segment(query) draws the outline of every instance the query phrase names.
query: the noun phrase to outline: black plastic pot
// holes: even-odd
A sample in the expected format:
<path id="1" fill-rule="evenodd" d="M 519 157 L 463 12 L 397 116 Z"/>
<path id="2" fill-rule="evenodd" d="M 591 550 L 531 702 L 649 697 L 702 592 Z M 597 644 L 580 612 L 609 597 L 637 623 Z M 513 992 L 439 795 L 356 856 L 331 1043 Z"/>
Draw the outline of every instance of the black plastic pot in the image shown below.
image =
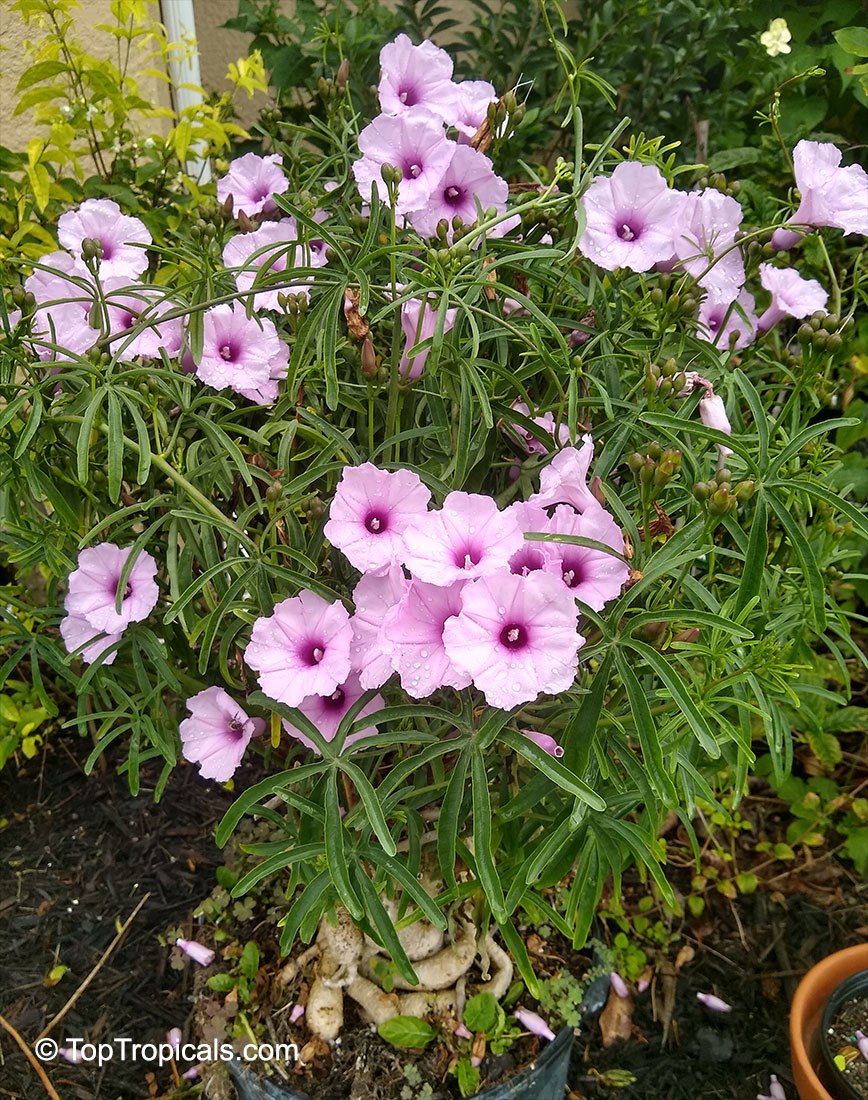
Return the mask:
<path id="1" fill-rule="evenodd" d="M 835 1051 L 832 1050 L 828 1040 L 829 1029 L 836 1015 L 847 1001 L 860 996 L 868 998 L 868 970 L 863 970 L 853 975 L 840 984 L 829 997 L 822 1015 L 819 1037 L 820 1052 L 823 1060 L 823 1077 L 828 1089 L 837 1100 L 868 1100 L 864 1093 L 856 1091 L 847 1081 L 834 1064 Z"/>
<path id="2" fill-rule="evenodd" d="M 474 1100 L 563 1100 L 568 1073 L 573 1040 L 573 1030 L 568 1027 L 560 1031 L 556 1038 L 544 1048 L 534 1064 L 506 1082 L 477 1094 Z M 230 1068 L 239 1100 L 310 1100 L 305 1095 L 277 1082 L 273 1079 L 263 1079 L 241 1064 L 233 1061 Z"/>

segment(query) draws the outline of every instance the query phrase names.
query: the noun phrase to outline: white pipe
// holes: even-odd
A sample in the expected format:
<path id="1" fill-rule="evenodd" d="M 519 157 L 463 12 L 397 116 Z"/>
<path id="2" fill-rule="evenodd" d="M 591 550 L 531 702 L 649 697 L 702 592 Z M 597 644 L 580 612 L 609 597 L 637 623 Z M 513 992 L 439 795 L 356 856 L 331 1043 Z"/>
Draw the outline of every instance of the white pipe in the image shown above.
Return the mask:
<path id="1" fill-rule="evenodd" d="M 193 0 L 160 0 L 161 13 L 170 43 L 182 44 L 186 47 L 192 46 L 186 54 L 178 55 L 173 52 L 168 64 L 175 110 L 179 113 L 189 107 L 194 107 L 203 101 L 194 5 Z M 201 183 L 207 183 L 211 178 L 210 161 L 198 155 L 193 155 L 187 161 L 187 171 Z"/>

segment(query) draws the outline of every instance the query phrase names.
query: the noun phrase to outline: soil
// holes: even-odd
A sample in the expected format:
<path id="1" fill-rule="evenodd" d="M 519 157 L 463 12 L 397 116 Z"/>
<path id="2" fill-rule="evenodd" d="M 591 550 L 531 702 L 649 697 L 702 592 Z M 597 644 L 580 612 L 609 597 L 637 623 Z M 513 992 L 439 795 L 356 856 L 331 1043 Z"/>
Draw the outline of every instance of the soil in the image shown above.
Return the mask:
<path id="1" fill-rule="evenodd" d="M 124 922 L 146 894 L 150 894 L 122 940 L 61 1023 L 50 1034 L 63 1045 L 72 1036 L 96 1042 L 123 1036 L 140 1043 L 164 1041 L 171 1027 L 183 1027 L 190 1012 L 193 968 L 171 969 L 168 950 L 156 938 L 175 925 L 192 934 L 188 913 L 212 887 L 220 854 L 212 842 L 213 826 L 232 798 L 215 785 L 203 783 L 194 768 L 176 770 L 158 806 L 151 797 L 160 768 L 144 765 L 140 797 L 131 797 L 124 778 L 109 770 L 86 777 L 81 769 L 90 744 L 58 732 L 45 755 L 17 775 L 12 763 L 0 773 L 0 1014 L 31 1044 L 86 978 L 116 935 L 116 921 Z M 101 1067 L 68 1064 L 59 1058 L 46 1063 L 45 1070 L 62 1100 L 134 1100 L 171 1089 L 171 1069 L 137 1061 L 112 1060 Z M 0 1029 L 0 1100 L 46 1100 L 45 1089 L 11 1037 Z M 46 987 L 49 973 L 58 965 L 69 968 L 55 985 Z"/>
<path id="2" fill-rule="evenodd" d="M 833 1020 L 828 1032 L 829 1047 L 832 1053 L 845 1059 L 845 1065 L 840 1074 L 853 1090 L 868 1100 L 868 1061 L 858 1051 L 856 1044 L 856 1031 L 868 1034 L 868 996 L 857 996 L 845 1002 Z"/>
<path id="3" fill-rule="evenodd" d="M 221 856 L 211 841 L 214 825 L 233 796 L 201 779 L 194 768 L 178 768 L 158 806 L 149 797 L 158 772 L 144 767 L 142 793 L 135 800 L 114 772 L 84 777 L 81 767 L 89 744 L 58 733 L 45 755 L 16 776 L 10 766 L 0 776 L 0 1013 L 32 1048 L 41 1030 L 79 988 L 144 894 L 151 893 L 121 942 L 51 1036 L 64 1043 L 72 1036 L 98 1042 L 126 1035 L 138 1042 L 164 1042 L 169 1028 L 180 1027 L 188 1041 L 202 1033 L 191 995 L 206 972 L 183 962 L 159 940 L 173 927 L 189 938 L 205 938 L 188 915 L 211 890 Z M 800 976 L 821 957 L 867 937 L 868 885 L 837 861 L 817 859 L 744 898 L 713 897 L 701 919 L 683 923 L 676 947 L 691 947 L 695 955 L 677 970 L 664 951 L 650 990 L 633 998 L 626 1023 L 629 1037 L 604 1047 L 599 1020 L 585 1020 L 577 1038 L 571 1076 L 572 1100 L 749 1100 L 768 1089 L 769 1075 L 775 1072 L 793 1100 L 787 1040 L 788 1003 Z M 62 1100 L 134 1100 L 181 1095 L 173 1067 L 114 1059 L 101 1067 L 52 1061 L 44 1069 Z M 383 1100 L 401 1097 L 409 1057 L 365 1030 L 344 1039 L 338 1061 L 347 1097 Z M 45 1100 L 46 1090 L 12 1038 L 0 1028 L 0 1100 Z M 733 1006 L 730 1014 L 711 1013 L 696 1000 L 696 992 L 711 992 Z M 263 949 L 262 970 L 273 978 L 277 952 Z M 70 967 L 54 986 L 44 982 L 57 965 Z M 673 878 L 687 890 L 690 872 L 671 867 Z M 244 939 L 264 932 L 251 917 Z M 631 891 L 641 897 L 641 883 L 628 881 L 627 910 Z M 229 1086 L 210 1094 L 232 1100 Z M 574 956 L 566 962 L 578 969 L 588 963 Z M 252 777 L 239 774 L 236 786 L 241 790 Z M 309 1038 L 301 1027 L 295 1033 L 300 1046 Z"/>

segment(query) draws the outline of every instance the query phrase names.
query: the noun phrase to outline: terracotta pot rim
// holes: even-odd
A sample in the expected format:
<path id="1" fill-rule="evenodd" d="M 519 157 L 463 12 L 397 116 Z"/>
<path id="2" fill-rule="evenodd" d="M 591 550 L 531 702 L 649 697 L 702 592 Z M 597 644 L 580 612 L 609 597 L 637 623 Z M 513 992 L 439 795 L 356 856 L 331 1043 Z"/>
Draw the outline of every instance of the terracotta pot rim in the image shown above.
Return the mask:
<path id="1" fill-rule="evenodd" d="M 827 956 L 808 971 L 801 980 L 792 1001 L 790 1016 L 790 1034 L 791 1056 L 798 1087 L 811 1087 L 817 1100 L 834 1100 L 816 1073 L 806 1046 L 804 1034 L 807 1016 L 817 998 L 822 997 L 825 1001 L 837 987 L 852 974 L 868 968 L 868 943 L 847 948 Z M 835 976 L 833 985 L 829 988 L 823 988 L 831 975 Z"/>

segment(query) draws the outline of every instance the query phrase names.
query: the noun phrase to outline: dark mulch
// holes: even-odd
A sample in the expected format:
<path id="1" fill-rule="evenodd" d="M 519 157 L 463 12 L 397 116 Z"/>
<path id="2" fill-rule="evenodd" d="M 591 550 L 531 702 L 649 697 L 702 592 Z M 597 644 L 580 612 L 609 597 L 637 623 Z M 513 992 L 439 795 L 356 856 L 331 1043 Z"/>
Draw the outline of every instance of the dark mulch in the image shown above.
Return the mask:
<path id="1" fill-rule="evenodd" d="M 168 968 L 168 953 L 156 938 L 168 928 L 186 923 L 190 912 L 213 885 L 213 869 L 220 856 L 212 840 L 213 826 L 231 799 L 217 785 L 203 782 L 193 768 L 177 768 L 159 805 L 151 799 L 158 769 L 143 768 L 141 794 L 132 799 L 124 778 L 111 771 L 84 777 L 81 764 L 89 745 L 59 733 L 47 754 L 18 776 L 11 764 L 0 775 L 0 1013 L 32 1045 L 40 1031 L 82 983 L 116 934 L 116 921 L 125 922 L 145 893 L 151 894 L 113 954 L 51 1036 L 62 1043 L 71 1036 L 97 1042 L 125 1036 L 139 1042 L 163 1042 L 170 1027 L 183 1026 L 190 1013 L 191 971 Z M 171 1086 L 170 1070 L 140 1063 L 113 1060 L 102 1067 L 70 1066 L 59 1058 L 44 1067 L 62 1100 L 132 1100 L 149 1095 L 149 1071 L 161 1093 Z M 46 1094 L 34 1071 L 9 1035 L 0 1029 L 0 1099 L 45 1100 Z M 42 982 L 56 964 L 70 967 L 57 985 L 47 989 Z"/>
<path id="2" fill-rule="evenodd" d="M 144 770 L 142 795 L 131 798 L 124 779 L 111 772 L 84 778 L 81 766 L 88 745 L 58 736 L 46 756 L 17 777 L 9 767 L 0 776 L 0 1012 L 32 1045 L 45 1023 L 66 1003 L 114 937 L 116 920 L 124 921 L 147 891 L 151 894 L 122 943 L 52 1035 L 62 1041 L 74 1036 L 97 1042 L 127 1036 L 140 1043 L 164 1041 L 168 1029 L 179 1026 L 191 1038 L 192 966 L 173 970 L 157 936 L 176 925 L 193 932 L 188 913 L 210 892 L 219 855 L 211 840 L 214 825 L 231 797 L 191 768 L 178 768 L 158 806 L 149 797 L 157 773 Z M 654 989 L 636 999 L 632 1037 L 604 1049 L 597 1022 L 586 1023 L 577 1042 L 571 1080 L 574 1100 L 752 1100 L 775 1071 L 796 1100 L 789 1073 L 787 1027 L 789 1001 L 799 976 L 821 956 L 865 938 L 868 886 L 838 866 L 830 882 L 777 883 L 786 893 L 759 892 L 732 905 L 721 898 L 684 939 L 697 953 L 669 983 L 674 989 L 674 1008 L 665 1043 L 662 1021 L 667 979 L 658 972 Z M 52 1063 L 45 1067 L 62 1100 L 133 1100 L 172 1092 L 171 1073 L 152 1064 L 112 1061 L 101 1068 Z M 44 1100 L 46 1095 L 33 1070 L 7 1034 L 0 1029 L 0 1100 Z M 696 991 L 713 992 L 734 1006 L 726 1016 L 710 1015 L 696 1000 Z M 619 1089 L 604 1077 L 609 1070 L 629 1070 L 636 1083 Z M 43 980 L 57 963 L 71 968 L 55 987 L 45 988 Z"/>
<path id="3" fill-rule="evenodd" d="M 577 1095 L 592 1100 L 621 1096 L 625 1100 L 750 1100 L 760 1092 L 767 1092 L 770 1074 L 775 1072 L 792 1100 L 798 1100 L 790 1071 L 788 1029 L 790 999 L 802 974 L 827 954 L 865 940 L 868 886 L 848 877 L 838 898 L 822 908 L 800 891 L 774 900 L 766 892 L 740 899 L 735 910 L 721 901 L 712 931 L 702 942 L 694 941 L 695 957 L 677 976 L 673 1014 L 665 1045 L 661 1014 L 666 992 L 664 978 L 658 973 L 654 988 L 636 999 L 633 1038 L 603 1049 L 598 1025 L 579 1038 L 573 1077 Z M 595 1074 L 614 1069 L 627 1070 L 635 1076 L 635 1084 L 621 1090 L 610 1090 Z M 713 993 L 733 1007 L 729 1014 L 710 1012 L 696 999 L 696 992 Z"/>

